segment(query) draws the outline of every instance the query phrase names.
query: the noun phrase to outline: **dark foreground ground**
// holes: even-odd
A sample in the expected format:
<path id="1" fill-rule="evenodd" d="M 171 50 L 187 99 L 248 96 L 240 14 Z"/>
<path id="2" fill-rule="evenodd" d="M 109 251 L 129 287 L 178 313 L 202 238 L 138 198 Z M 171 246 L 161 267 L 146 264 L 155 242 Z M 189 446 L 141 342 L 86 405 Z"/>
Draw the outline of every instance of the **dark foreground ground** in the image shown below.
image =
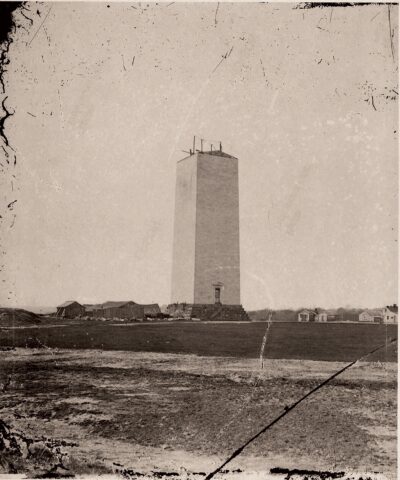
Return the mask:
<path id="1" fill-rule="evenodd" d="M 300 360 L 267 360 L 262 371 L 256 359 L 94 350 L 57 350 L 46 348 L 41 350 L 21 349 L 0 352 L 0 439 L 0 473 L 25 472 L 32 476 L 49 471 L 68 474 L 121 472 L 127 479 L 140 478 L 147 474 L 154 478 L 203 478 L 235 449 L 304 394 L 341 367 L 344 363 Z M 272 478 L 266 475 L 274 468 L 346 472 L 341 478 L 374 478 L 375 472 L 394 479 L 396 466 L 396 364 L 375 362 L 357 364 L 308 399 L 253 443 L 228 468 L 229 472 L 221 477 L 235 478 L 248 472 L 247 478 Z M 138 348 L 137 334 L 141 342 L 156 330 L 139 328 L 115 329 L 119 342 L 126 335 L 125 348 L 132 343 Z M 82 349 L 86 334 L 81 341 L 68 330 L 61 342 L 77 341 Z M 109 349 L 116 339 L 106 339 L 108 330 L 95 330 Z M 56 342 L 56 337 L 44 330 L 37 333 L 45 343 Z M 250 342 L 254 350 L 247 347 L 239 351 L 251 355 L 259 344 Z M 372 347 L 372 339 L 366 335 L 363 350 Z M 304 474 L 301 478 L 319 478 Z M 184 339 L 191 338 L 186 329 Z M 309 341 L 310 352 L 316 351 Z M 178 348 L 189 348 L 183 342 Z M 93 333 L 93 343 L 99 341 Z M 261 326 L 250 326 L 257 331 Z M 332 349 L 327 338 L 327 348 Z"/>
<path id="2" fill-rule="evenodd" d="M 83 323 L 69 325 L 45 326 L 9 329 L 0 328 L 0 347 L 9 346 L 39 348 L 93 349 L 195 354 L 205 356 L 232 356 L 242 358 L 258 358 L 266 326 L 264 322 L 238 323 L 218 323 L 176 322 L 156 324 L 147 324 L 113 325 L 108 323 L 87 321 Z M 302 359 L 332 361 L 353 361 L 381 344 L 388 344 L 386 348 L 369 357 L 368 360 L 397 361 L 397 345 L 390 342 L 397 337 L 397 325 L 388 325 L 297 323 L 273 323 L 268 335 L 268 347 L 265 353 L 266 358 Z"/>

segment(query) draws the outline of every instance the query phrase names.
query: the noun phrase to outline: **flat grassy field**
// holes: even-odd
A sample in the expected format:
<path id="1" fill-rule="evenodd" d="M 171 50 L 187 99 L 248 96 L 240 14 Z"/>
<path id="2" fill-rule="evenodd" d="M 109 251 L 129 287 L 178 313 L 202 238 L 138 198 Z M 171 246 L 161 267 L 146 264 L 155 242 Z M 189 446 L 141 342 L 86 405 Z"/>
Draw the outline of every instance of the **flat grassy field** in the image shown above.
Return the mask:
<path id="1" fill-rule="evenodd" d="M 342 367 L 344 363 L 301 360 L 267 360 L 262 371 L 256 359 L 119 351 L 27 349 L 0 352 L 0 383 L 3 387 L 0 403 L 0 435 L 13 439 L 3 457 L 0 450 L 0 473 L 16 473 L 41 474 L 50 469 L 66 474 L 93 474 L 123 472 L 126 479 L 142 478 L 147 473 L 151 478 L 202 479 L 239 446 L 321 381 Z M 215 478 L 258 478 L 283 480 L 284 476 L 269 476 L 271 468 L 303 469 L 336 472 L 351 472 L 341 479 L 377 478 L 377 473 L 394 480 L 396 476 L 396 363 L 366 362 L 357 364 L 306 400 L 247 448 L 227 467 L 229 473 Z M 132 328 L 129 332 L 144 332 L 139 328 Z M 20 453 L 14 451 L 16 445 L 21 445 Z M 251 476 L 240 477 L 240 471 Z"/>
<path id="2" fill-rule="evenodd" d="M 9 329 L 0 329 L 0 346 L 65 348 L 70 349 L 93 349 L 193 354 L 205 356 L 224 356 L 244 358 L 258 358 L 266 325 L 262 322 L 240 323 L 228 323 L 174 322 L 151 324 L 112 325 L 108 323 L 89 322 L 63 326 L 44 326 Z M 268 336 L 268 347 L 265 353 L 266 358 L 272 358 L 335 361 L 353 361 L 383 343 L 388 345 L 367 360 L 397 361 L 397 343 L 389 343 L 397 337 L 397 325 L 387 325 L 301 323 L 273 323 Z"/>

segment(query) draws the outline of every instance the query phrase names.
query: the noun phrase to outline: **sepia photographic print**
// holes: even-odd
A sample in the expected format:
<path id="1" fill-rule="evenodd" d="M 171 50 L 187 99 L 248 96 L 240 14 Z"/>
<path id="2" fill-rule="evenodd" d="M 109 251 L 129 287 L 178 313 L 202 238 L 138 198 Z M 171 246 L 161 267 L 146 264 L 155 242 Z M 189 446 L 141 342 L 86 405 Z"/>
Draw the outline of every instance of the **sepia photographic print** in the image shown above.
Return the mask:
<path id="1" fill-rule="evenodd" d="M 393 480 L 397 479 L 398 237 L 398 3 L 336 2 L 68 2 L 0 2 L 0 286 L 0 479 L 74 478 L 136 480 Z"/>

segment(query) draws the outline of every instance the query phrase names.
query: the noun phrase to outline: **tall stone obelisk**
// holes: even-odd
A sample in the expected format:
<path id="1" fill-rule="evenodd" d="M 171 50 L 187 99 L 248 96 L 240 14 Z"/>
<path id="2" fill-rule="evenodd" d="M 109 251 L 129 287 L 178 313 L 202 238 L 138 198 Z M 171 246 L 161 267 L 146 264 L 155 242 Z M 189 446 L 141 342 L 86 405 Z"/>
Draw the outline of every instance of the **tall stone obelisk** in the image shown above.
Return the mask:
<path id="1" fill-rule="evenodd" d="M 238 159 L 219 150 L 193 153 L 177 163 L 175 209 L 171 303 L 170 312 L 181 311 L 185 303 L 186 316 L 196 316 L 203 319 L 243 320 L 248 318 L 240 304 L 240 262 L 239 215 Z"/>

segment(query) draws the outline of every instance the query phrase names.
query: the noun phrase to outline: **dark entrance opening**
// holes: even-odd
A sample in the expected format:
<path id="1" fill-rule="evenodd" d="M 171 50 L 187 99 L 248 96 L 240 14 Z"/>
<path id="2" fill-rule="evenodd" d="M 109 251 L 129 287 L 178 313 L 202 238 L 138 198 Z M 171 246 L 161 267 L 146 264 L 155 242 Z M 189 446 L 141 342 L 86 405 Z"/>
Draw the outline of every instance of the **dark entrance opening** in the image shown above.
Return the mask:
<path id="1" fill-rule="evenodd" d="M 216 304 L 220 304 L 221 302 L 221 287 L 215 287 L 215 302 Z"/>

